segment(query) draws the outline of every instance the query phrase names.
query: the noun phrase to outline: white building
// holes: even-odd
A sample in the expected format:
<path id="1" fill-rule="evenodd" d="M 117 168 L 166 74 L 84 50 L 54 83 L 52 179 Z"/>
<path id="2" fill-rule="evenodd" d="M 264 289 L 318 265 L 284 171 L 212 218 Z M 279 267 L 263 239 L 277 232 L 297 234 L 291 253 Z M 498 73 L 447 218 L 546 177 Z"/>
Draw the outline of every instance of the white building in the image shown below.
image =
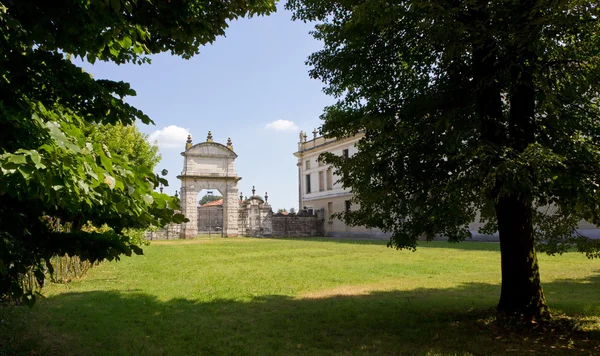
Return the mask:
<path id="1" fill-rule="evenodd" d="M 363 226 L 348 226 L 343 221 L 330 217 L 335 213 L 354 208 L 351 203 L 352 193 L 347 189 L 342 188 L 341 183 L 336 183 L 339 178 L 333 172 L 333 168 L 318 160 L 320 153 L 329 152 L 338 155 L 351 156 L 357 152 L 356 144 L 364 134 L 360 134 L 342 139 L 318 137 L 315 129 L 312 140 L 307 140 L 307 135 L 301 131 L 298 151 L 293 154 L 298 158 L 299 205 L 300 210 L 305 209 L 313 212 L 323 217 L 325 221 L 324 225 L 325 235 L 335 237 L 362 237 L 387 238 L 391 235 L 383 232 L 378 229 L 369 229 Z M 600 231 L 596 226 L 582 220 L 576 229 L 583 235 L 595 239 L 600 238 Z M 488 236 L 480 234 L 478 230 L 482 225 L 477 217 L 475 222 L 471 223 L 469 227 L 474 240 L 487 241 L 497 241 L 498 235 Z"/>
<path id="2" fill-rule="evenodd" d="M 351 156 L 357 152 L 356 144 L 363 135 L 359 134 L 355 136 L 341 139 L 317 137 L 316 129 L 313 133 L 313 139 L 308 141 L 306 135 L 301 131 L 298 151 L 293 154 L 298 158 L 299 204 L 300 210 L 306 209 L 324 217 L 324 228 L 326 236 L 343 237 L 377 237 L 386 238 L 390 236 L 377 229 L 369 229 L 362 226 L 349 226 L 339 219 L 332 218 L 332 214 L 355 208 L 351 204 L 352 193 L 342 187 L 341 183 L 337 183 L 339 177 L 335 175 L 332 167 L 320 161 L 318 156 L 326 151 L 338 155 Z"/>

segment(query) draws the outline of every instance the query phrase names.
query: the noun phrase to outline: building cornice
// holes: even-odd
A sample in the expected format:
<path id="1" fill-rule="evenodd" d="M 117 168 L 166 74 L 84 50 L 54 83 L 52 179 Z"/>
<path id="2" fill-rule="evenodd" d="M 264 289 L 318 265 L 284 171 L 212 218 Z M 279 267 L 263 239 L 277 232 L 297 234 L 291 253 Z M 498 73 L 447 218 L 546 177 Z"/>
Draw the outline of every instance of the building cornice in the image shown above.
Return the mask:
<path id="1" fill-rule="evenodd" d="M 183 175 L 179 175 L 175 178 L 182 180 L 180 179 L 188 178 L 195 179 L 216 180 L 226 180 L 224 181 L 231 180 L 238 181 L 242 179 L 242 177 L 236 176 L 232 176 L 212 175 L 208 175 L 186 174 L 181 174 Z"/>
<path id="2" fill-rule="evenodd" d="M 353 192 L 335 192 L 337 193 L 324 194 L 312 197 L 307 197 L 305 194 L 303 197 L 303 201 L 312 201 L 324 199 L 340 197 L 345 196 L 351 196 Z M 323 192 L 318 192 L 321 193 Z"/>
<path id="3" fill-rule="evenodd" d="M 310 151 L 315 151 L 324 147 L 329 146 L 340 144 L 344 144 L 356 140 L 358 140 L 364 136 L 364 132 L 360 132 L 355 135 L 342 138 L 338 139 L 334 138 L 328 139 L 323 136 L 318 137 L 312 140 L 301 143 L 303 149 L 294 153 L 293 153 L 295 157 L 299 158 L 306 154 L 313 153 Z M 310 143 L 313 143 L 318 140 L 323 138 L 324 142 L 319 144 L 315 144 L 314 146 L 310 146 Z"/>

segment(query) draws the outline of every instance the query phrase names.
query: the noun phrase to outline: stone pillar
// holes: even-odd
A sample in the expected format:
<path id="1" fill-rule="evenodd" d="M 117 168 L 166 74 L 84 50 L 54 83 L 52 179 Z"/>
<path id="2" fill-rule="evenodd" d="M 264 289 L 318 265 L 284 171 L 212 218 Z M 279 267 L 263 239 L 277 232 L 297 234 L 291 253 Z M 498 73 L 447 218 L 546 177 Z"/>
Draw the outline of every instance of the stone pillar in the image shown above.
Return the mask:
<path id="1" fill-rule="evenodd" d="M 196 199 L 197 193 L 193 186 L 187 186 L 182 194 L 181 200 L 182 213 L 189 221 L 183 225 L 182 234 L 182 238 L 193 238 L 197 237 L 198 232 L 198 228 Z"/>
<path id="2" fill-rule="evenodd" d="M 239 204 L 238 191 L 236 182 L 227 182 L 227 192 L 224 197 L 223 206 L 223 237 L 238 237 Z"/>
<path id="3" fill-rule="evenodd" d="M 272 217 L 273 213 L 270 205 L 265 203 L 265 204 L 260 207 L 261 223 L 262 232 L 262 236 L 272 236 Z"/>

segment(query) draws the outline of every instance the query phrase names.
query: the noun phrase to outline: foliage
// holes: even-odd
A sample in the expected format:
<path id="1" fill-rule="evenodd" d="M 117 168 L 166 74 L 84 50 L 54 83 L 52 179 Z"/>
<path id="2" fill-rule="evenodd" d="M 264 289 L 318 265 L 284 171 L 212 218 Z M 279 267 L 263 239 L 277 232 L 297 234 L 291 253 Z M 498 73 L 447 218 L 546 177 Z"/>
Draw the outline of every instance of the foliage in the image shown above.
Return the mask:
<path id="1" fill-rule="evenodd" d="M 107 125 L 91 124 L 84 129 L 84 134 L 93 142 L 104 144 L 113 155 L 115 154 L 120 156 L 134 166 L 143 166 L 153 170 L 161 159 L 161 155 L 158 152 L 158 145 L 148 142 L 148 135 L 141 133 L 135 125 L 125 125 L 119 123 L 112 125 Z"/>
<path id="2" fill-rule="evenodd" d="M 343 185 L 353 191 L 358 208 L 339 214 L 349 224 L 380 228 L 393 233 L 391 244 L 398 248 L 416 248 L 418 236 L 447 236 L 453 242 L 471 237 L 467 226 L 481 215 L 485 231 L 499 231 L 504 250 L 502 268 L 507 295 L 523 286 L 522 304 L 543 303 L 533 240 L 547 253 L 560 253 L 572 246 L 592 257 L 600 257 L 600 242 L 574 235 L 576 224 L 582 219 L 600 225 L 600 109 L 597 104 L 600 87 L 600 8 L 596 1 L 582 0 L 556 1 L 544 0 L 446 1 L 406 0 L 393 3 L 381 0 L 351 0 L 345 1 L 289 0 L 287 7 L 295 11 L 295 19 L 320 21 L 312 35 L 324 43 L 324 48 L 310 56 L 311 76 L 326 82 L 325 92 L 338 98 L 337 103 L 325 109 L 322 133 L 330 137 L 344 137 L 361 133 L 357 154 L 347 159 L 329 154 L 324 159 L 336 167 Z M 511 277 L 516 275 L 517 283 L 510 285 Z"/>
<path id="3" fill-rule="evenodd" d="M 49 260 L 54 256 L 77 256 L 83 261 L 94 262 L 142 252 L 125 233 L 123 229 L 143 229 L 149 226 L 162 226 L 170 222 L 182 222 L 184 217 L 173 212 L 178 207 L 176 199 L 153 191 L 160 183 L 167 184 L 166 180 L 154 174 L 149 166 L 139 165 L 124 152 L 111 148 L 112 138 L 105 143 L 94 139 L 98 125 L 119 125 L 125 131 L 138 120 L 146 124 L 152 122 L 146 114 L 126 103 L 126 97 L 136 95 L 128 83 L 109 80 L 96 80 L 70 60 L 76 58 L 93 63 L 98 60 L 119 63 L 150 63 L 149 55 L 165 52 L 188 58 L 198 53 L 199 47 L 224 34 L 228 22 L 241 16 L 267 14 L 275 10 L 274 1 L 213 2 L 198 0 L 164 1 L 132 0 L 78 0 L 66 2 L 27 0 L 3 0 L 0 4 L 0 132 L 0 298 L 21 299 L 31 305 L 35 300 L 35 293 L 22 291 L 18 276 L 31 271 L 38 282 L 43 283 L 45 271 L 53 272 Z M 45 215 L 71 224 L 70 231 L 54 231 L 43 219 Z M 81 227 L 90 220 L 96 226 L 106 225 L 111 229 L 104 232 L 85 232 Z"/>
<path id="4" fill-rule="evenodd" d="M 289 209 L 289 213 L 291 214 L 295 214 L 296 212 L 295 208 L 293 207 Z"/>
<path id="5" fill-rule="evenodd" d="M 283 208 L 279 208 L 277 211 L 277 213 L 280 213 L 287 212 L 287 209 Z"/>
<path id="6" fill-rule="evenodd" d="M 48 287 L 47 297 L 35 306 L 35 313 L 16 308 L 14 315 L 3 316 L 0 308 L 0 349 L 16 355 L 39 354 L 93 355 L 124 354 L 162 355 L 167 347 L 171 354 L 316 355 L 587 355 L 600 353 L 599 261 L 589 262 L 579 253 L 567 253 L 558 257 L 539 256 L 549 300 L 562 315 L 556 324 L 536 323 L 536 330 L 529 330 L 511 320 L 502 325 L 490 307 L 500 288 L 500 277 L 496 265 L 499 258 L 499 245 L 494 243 L 449 244 L 442 242 L 421 242 L 417 252 L 385 250 L 385 241 L 338 240 L 313 238 L 267 239 L 228 238 L 211 240 L 207 237 L 193 240 L 157 241 L 143 250 L 146 256 L 126 259 L 118 263 L 103 263 L 91 271 L 86 278 L 67 285 L 56 284 Z M 177 338 L 164 330 L 178 330 Z M 562 324 L 566 319 L 576 325 Z"/>
<path id="7" fill-rule="evenodd" d="M 200 199 L 199 203 L 200 205 L 204 205 L 204 204 L 222 199 L 224 197 L 217 195 L 209 195 L 207 194 Z"/>
<path id="8" fill-rule="evenodd" d="M 128 237 L 130 242 L 138 246 L 147 246 L 151 243 L 146 239 L 145 233 L 147 231 L 144 229 L 133 229 L 129 228 L 123 230 L 123 234 Z"/>

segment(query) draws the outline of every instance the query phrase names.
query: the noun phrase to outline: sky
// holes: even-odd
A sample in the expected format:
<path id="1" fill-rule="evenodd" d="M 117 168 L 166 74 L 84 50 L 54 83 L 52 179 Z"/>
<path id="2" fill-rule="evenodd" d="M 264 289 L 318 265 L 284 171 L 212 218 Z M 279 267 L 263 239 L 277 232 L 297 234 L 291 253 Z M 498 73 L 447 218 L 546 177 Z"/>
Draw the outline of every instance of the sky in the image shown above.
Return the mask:
<path id="1" fill-rule="evenodd" d="M 297 148 L 299 130 L 311 132 L 321 125 L 320 117 L 324 107 L 333 103 L 334 99 L 322 93 L 323 83 L 308 77 L 310 67 L 305 64 L 307 57 L 323 46 L 308 33 L 315 25 L 291 20 L 291 14 L 280 5 L 276 14 L 233 21 L 226 31 L 226 37 L 220 37 L 212 44 L 200 49 L 200 54 L 189 60 L 167 54 L 153 56 L 151 65 L 117 65 L 110 63 L 82 64 L 97 79 L 121 80 L 131 84 L 137 95 L 126 101 L 146 113 L 156 124 L 149 126 L 139 123 L 140 130 L 158 143 L 162 159 L 155 170 L 167 169 L 169 185 L 164 193 L 174 194 L 182 184 L 176 177 L 183 169 L 183 152 L 187 135 L 191 133 L 194 144 L 206 141 L 207 131 L 212 130 L 214 141 L 225 144 L 230 136 L 237 156 L 236 163 L 237 175 L 242 177 L 237 187 L 246 197 L 251 195 L 252 186 L 256 186 L 256 194 L 263 196 L 266 191 L 274 211 L 280 208 L 298 208 L 297 160 L 293 155 Z"/>

